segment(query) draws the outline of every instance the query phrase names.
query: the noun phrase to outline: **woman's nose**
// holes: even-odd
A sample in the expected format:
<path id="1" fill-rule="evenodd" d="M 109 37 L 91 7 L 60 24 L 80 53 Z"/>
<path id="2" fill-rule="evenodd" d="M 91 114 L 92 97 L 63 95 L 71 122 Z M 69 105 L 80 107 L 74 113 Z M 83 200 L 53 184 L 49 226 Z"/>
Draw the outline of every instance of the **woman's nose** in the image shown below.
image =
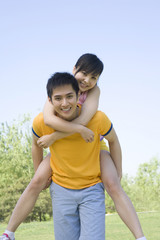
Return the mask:
<path id="1" fill-rule="evenodd" d="M 89 82 L 89 77 L 87 77 L 83 80 L 87 83 Z"/>

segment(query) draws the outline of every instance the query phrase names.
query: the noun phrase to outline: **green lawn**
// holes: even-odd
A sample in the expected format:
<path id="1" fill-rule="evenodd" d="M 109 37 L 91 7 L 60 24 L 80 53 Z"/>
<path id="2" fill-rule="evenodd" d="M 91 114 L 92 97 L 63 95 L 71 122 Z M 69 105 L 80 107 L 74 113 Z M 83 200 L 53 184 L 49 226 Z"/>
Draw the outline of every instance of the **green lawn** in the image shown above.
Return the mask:
<path id="1" fill-rule="evenodd" d="M 21 224 L 16 233 L 16 240 L 39 240 L 43 239 L 48 240 L 54 240 L 53 221 L 48 221 L 50 222 L 35 222 L 23 224 Z M 107 215 L 106 218 L 106 240 L 134 240 L 134 238 L 117 214 L 113 214 L 115 215 Z M 148 213 L 139 213 L 138 215 L 144 232 L 147 238 L 147 240 L 160 240 L 160 212 L 152 212 Z M 0 227 L 0 233 L 4 233 L 3 232 L 6 226 L 5 224 L 1 224 Z M 70 239 L 65 239 L 68 240 Z"/>

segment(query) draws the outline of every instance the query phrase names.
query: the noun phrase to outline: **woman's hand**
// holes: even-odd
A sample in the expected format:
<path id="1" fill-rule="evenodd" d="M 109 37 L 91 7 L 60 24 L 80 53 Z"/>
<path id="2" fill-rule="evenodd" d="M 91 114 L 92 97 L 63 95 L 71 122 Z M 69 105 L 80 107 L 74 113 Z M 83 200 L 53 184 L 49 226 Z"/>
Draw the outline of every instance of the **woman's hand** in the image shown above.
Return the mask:
<path id="1" fill-rule="evenodd" d="M 90 143 L 94 140 L 94 135 L 93 131 L 88 128 L 83 126 L 81 131 L 79 132 L 84 140 L 87 142 L 91 142 Z"/>
<path id="2" fill-rule="evenodd" d="M 53 144 L 55 140 L 54 139 L 52 134 L 48 135 L 45 135 L 38 139 L 37 144 L 39 147 L 43 148 L 47 148 Z"/>

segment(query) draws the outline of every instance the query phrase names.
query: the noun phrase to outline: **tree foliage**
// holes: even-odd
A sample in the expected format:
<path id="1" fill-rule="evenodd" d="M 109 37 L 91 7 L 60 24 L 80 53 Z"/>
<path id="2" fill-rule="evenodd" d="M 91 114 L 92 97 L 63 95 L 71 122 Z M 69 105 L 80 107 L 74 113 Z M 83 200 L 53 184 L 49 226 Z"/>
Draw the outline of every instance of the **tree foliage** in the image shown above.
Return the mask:
<path id="1" fill-rule="evenodd" d="M 139 200 L 139 204 L 142 210 L 147 210 L 149 207 L 151 211 L 152 210 L 160 210 L 160 201 L 159 203 L 160 195 L 160 160 L 156 159 L 158 158 L 154 158 L 150 160 L 150 161 L 140 165 L 138 169 L 138 170 L 137 174 L 135 178 L 135 182 L 137 197 L 137 203 Z M 141 206 L 140 204 L 141 202 Z"/>
<path id="2" fill-rule="evenodd" d="M 136 177 L 129 177 L 128 175 L 124 175 L 121 181 L 121 184 L 124 190 L 127 194 L 131 200 L 137 212 L 138 211 L 160 210 L 160 201 L 159 203 L 160 195 L 160 161 L 158 158 L 154 158 L 150 160 L 150 161 L 140 165 L 137 172 Z M 106 194 L 106 212 L 116 212 L 115 207 L 111 198 Z"/>
<path id="3" fill-rule="evenodd" d="M 25 115 L 22 120 L 16 121 L 14 120 L 12 124 L 8 126 L 8 123 L 1 123 L 0 128 L 0 162 L 1 160 L 0 169 L 0 174 L 1 178 L 0 185 L 0 221 L 8 220 L 15 206 L 17 201 L 24 190 L 30 181 L 34 174 L 34 172 L 31 154 L 31 144 L 32 140 L 31 133 L 31 119 L 29 115 Z M 44 220 L 52 214 L 50 195 L 48 190 L 41 193 L 39 198 L 33 211 L 28 217 L 25 221 L 36 220 Z"/>

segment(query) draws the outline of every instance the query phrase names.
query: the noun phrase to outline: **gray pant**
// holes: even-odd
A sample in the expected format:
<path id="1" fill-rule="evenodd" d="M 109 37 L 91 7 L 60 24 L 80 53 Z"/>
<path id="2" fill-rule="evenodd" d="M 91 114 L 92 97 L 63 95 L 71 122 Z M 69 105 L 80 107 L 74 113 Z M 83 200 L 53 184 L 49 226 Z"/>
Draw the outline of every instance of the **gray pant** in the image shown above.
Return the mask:
<path id="1" fill-rule="evenodd" d="M 54 226 L 55 240 L 105 240 L 105 200 L 103 184 L 99 183 L 93 186 L 84 189 L 76 190 L 64 188 L 52 182 L 50 189 L 52 200 Z"/>

